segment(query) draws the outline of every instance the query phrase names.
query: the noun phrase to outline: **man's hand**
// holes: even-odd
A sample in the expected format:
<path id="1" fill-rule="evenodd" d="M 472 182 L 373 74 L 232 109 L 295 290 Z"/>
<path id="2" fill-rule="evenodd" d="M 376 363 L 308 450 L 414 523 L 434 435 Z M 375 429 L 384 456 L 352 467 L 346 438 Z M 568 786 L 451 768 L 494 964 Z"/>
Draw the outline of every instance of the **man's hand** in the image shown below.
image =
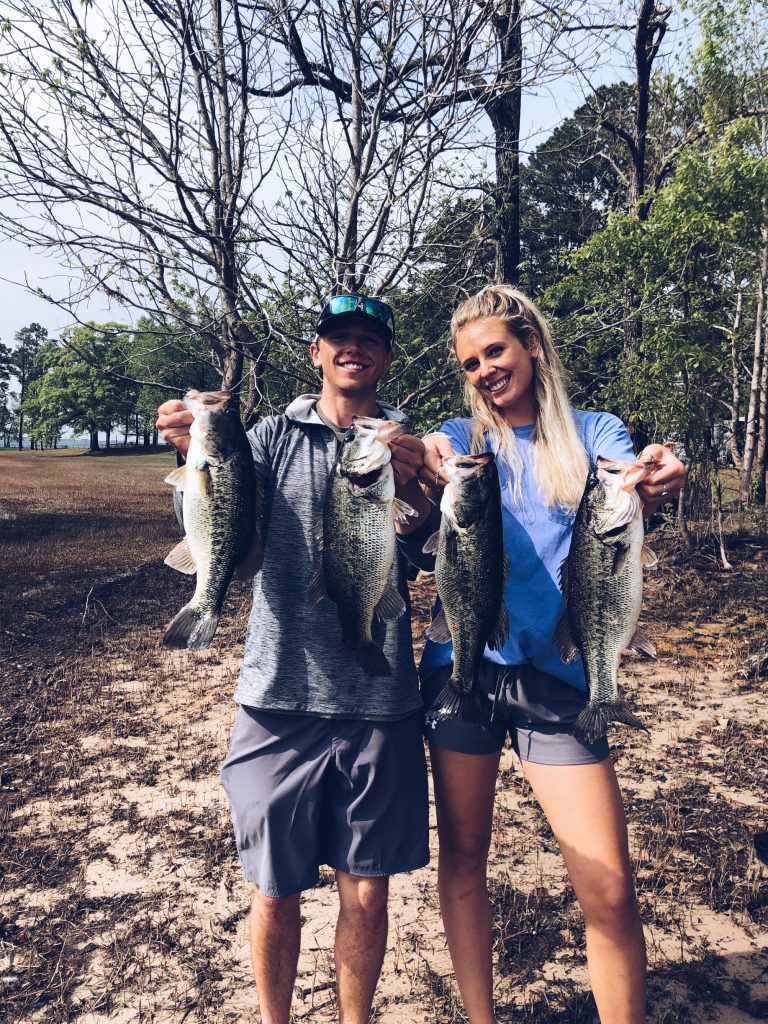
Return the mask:
<path id="1" fill-rule="evenodd" d="M 637 486 L 637 491 L 643 501 L 644 511 L 646 515 L 652 512 L 661 504 L 676 497 L 685 485 L 686 470 L 682 462 L 675 456 L 671 445 L 650 444 L 638 455 L 638 461 L 652 464 L 652 472 Z"/>
<path id="2" fill-rule="evenodd" d="M 413 435 L 403 434 L 393 439 L 389 444 L 392 457 L 391 462 L 394 474 L 396 490 L 399 491 L 417 478 L 424 461 L 425 448 L 424 443 Z"/>
<path id="3" fill-rule="evenodd" d="M 182 456 L 186 457 L 190 442 L 189 430 L 194 417 L 182 401 L 173 399 L 165 402 L 159 406 L 156 427 L 161 433 L 165 442 L 173 445 Z"/>

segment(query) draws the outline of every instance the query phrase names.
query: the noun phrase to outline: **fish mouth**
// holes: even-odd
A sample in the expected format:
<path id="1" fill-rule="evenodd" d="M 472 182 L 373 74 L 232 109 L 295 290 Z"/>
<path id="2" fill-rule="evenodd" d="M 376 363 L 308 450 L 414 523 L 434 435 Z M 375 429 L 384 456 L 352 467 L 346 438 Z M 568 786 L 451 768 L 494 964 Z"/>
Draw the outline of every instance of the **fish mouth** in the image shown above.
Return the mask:
<path id="1" fill-rule="evenodd" d="M 201 392 L 191 388 L 185 395 L 183 400 L 185 407 L 196 416 L 206 413 L 218 412 L 223 411 L 229 407 L 234 396 L 231 391 L 225 390 L 214 392 Z"/>
<path id="2" fill-rule="evenodd" d="M 406 425 L 400 421 L 388 420 L 372 417 L 352 416 L 352 427 L 356 435 L 371 437 L 385 444 L 406 432 Z"/>
<path id="3" fill-rule="evenodd" d="M 485 452 L 472 455 L 455 455 L 445 457 L 442 461 L 442 465 L 445 470 L 449 480 L 464 480 L 483 474 L 489 466 L 495 462 L 495 458 L 492 452 Z"/>
<path id="4" fill-rule="evenodd" d="M 599 473 L 607 474 L 611 477 L 619 477 L 618 488 L 627 493 L 634 491 L 638 484 L 647 477 L 653 468 L 653 464 L 636 461 L 632 462 L 626 461 L 614 460 L 598 456 L 596 463 L 596 467 Z"/>

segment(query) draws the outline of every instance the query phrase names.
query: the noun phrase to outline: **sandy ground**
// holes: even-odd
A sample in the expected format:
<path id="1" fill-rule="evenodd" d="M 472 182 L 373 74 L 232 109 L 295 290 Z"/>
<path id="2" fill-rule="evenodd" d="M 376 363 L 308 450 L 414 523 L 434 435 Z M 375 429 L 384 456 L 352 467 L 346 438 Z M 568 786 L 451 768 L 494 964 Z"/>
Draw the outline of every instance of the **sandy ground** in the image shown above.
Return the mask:
<path id="1" fill-rule="evenodd" d="M 42 576 L 2 620 L 3 747 L 0 776 L 2 898 L 0 902 L 0 1018 L 12 1022 L 102 1024 L 258 1021 L 247 941 L 248 887 L 242 878 L 218 774 L 235 710 L 232 700 L 248 604 L 246 591 L 233 586 L 215 646 L 202 653 L 162 651 L 159 641 L 164 621 L 188 596 L 191 584 L 154 561 L 85 582 L 77 596 L 57 599 L 55 578 Z M 768 825 L 768 714 L 765 679 L 749 675 L 750 658 L 765 647 L 768 610 L 768 543 L 763 538 L 732 553 L 739 571 L 727 575 L 709 561 L 686 567 L 670 559 L 648 584 L 645 621 L 660 650 L 658 662 L 628 662 L 623 673 L 624 692 L 650 727 L 649 733 L 618 729 L 611 746 L 625 798 L 650 961 L 649 1020 L 652 1024 L 737 1024 L 768 1019 L 768 872 L 752 855 L 751 833 Z M 498 1020 L 582 1024 L 598 1020 L 587 987 L 583 925 L 554 840 L 509 750 L 504 752 L 500 775 L 490 871 Z M 437 834 L 432 822 L 430 867 L 392 881 L 389 944 L 373 1016 L 383 1024 L 415 1024 L 463 1020 L 440 922 L 436 893 Z M 325 870 L 320 885 L 303 900 L 303 944 L 294 1002 L 296 1020 L 324 1022 L 337 1019 L 332 973 L 336 896 L 332 874 Z M 415 591 L 418 628 L 427 620 L 431 584 L 421 581 Z"/>

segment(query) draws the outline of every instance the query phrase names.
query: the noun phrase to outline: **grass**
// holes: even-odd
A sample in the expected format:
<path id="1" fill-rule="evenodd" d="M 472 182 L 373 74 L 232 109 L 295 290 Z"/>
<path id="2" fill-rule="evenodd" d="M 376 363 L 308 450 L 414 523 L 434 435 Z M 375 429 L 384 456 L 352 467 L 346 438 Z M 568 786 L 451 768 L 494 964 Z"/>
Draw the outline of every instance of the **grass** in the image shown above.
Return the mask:
<path id="1" fill-rule="evenodd" d="M 214 647 L 198 654 L 161 650 L 162 626 L 190 595 L 192 582 L 161 563 L 179 536 L 163 476 L 174 463 L 170 454 L 100 455 L 0 451 L 0 564 L 5 585 L 0 620 L 0 872 L 0 1002 L 8 1024 L 139 1022 L 229 1024 L 254 1014 L 244 923 L 248 901 L 217 776 L 231 721 L 231 699 L 249 604 L 245 587 L 232 584 Z M 711 556 L 687 558 L 661 543 L 661 568 L 648 582 L 646 620 L 661 652 L 659 665 L 628 666 L 625 679 L 645 717 L 656 725 L 651 735 L 618 731 L 613 742 L 627 804 L 642 913 L 651 945 L 650 1023 L 689 1024 L 766 1019 L 767 999 L 768 876 L 751 855 L 751 834 L 766 822 L 768 712 L 763 695 L 765 680 L 743 670 L 764 647 L 768 608 L 768 541 L 755 531 L 727 536 L 734 571 L 724 571 Z M 582 922 L 551 832 L 508 752 L 499 781 L 490 881 L 499 1022 L 594 1024 L 598 1017 L 585 980 Z M 439 926 L 434 866 L 408 879 L 393 902 L 392 940 L 374 1014 L 382 1024 L 428 1020 L 450 1024 L 464 1020 Z M 332 921 L 322 914 L 335 900 L 333 873 L 324 868 L 319 888 L 304 902 L 305 950 L 297 982 L 296 1019 L 323 1022 L 334 1019 Z M 413 589 L 417 633 L 430 620 L 431 585 L 422 579 Z"/>

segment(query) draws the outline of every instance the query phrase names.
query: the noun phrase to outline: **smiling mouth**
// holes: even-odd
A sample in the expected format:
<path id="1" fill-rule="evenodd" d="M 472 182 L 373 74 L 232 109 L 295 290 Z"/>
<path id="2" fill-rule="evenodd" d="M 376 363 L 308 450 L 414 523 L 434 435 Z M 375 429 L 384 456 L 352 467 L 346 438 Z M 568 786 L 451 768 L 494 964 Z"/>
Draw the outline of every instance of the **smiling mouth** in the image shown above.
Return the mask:
<path id="1" fill-rule="evenodd" d="M 364 364 L 359 362 L 351 361 L 347 361 L 336 364 L 345 369 L 352 370 L 363 370 L 368 368 L 368 364 Z"/>
<path id="2" fill-rule="evenodd" d="M 511 379 L 511 375 L 508 375 L 490 384 L 486 385 L 488 391 L 492 394 L 496 394 L 504 389 Z"/>

